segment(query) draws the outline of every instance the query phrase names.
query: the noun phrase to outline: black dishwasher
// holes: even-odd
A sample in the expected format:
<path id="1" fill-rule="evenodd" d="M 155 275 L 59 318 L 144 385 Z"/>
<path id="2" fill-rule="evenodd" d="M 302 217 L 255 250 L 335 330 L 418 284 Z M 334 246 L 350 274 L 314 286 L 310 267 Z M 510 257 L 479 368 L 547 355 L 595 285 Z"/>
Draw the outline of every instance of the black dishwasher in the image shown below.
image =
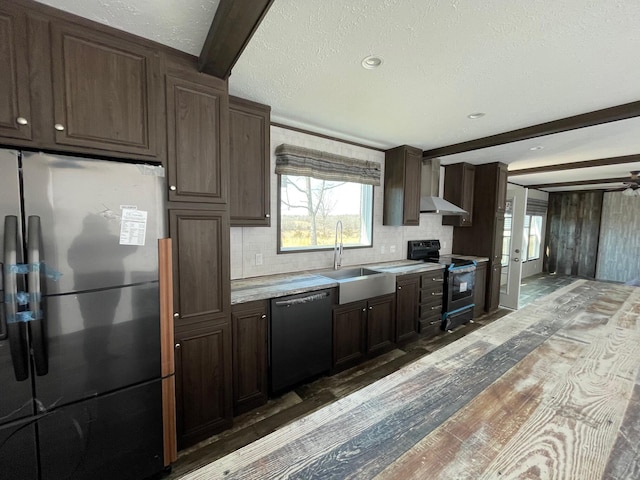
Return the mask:
<path id="1" fill-rule="evenodd" d="M 277 298 L 271 300 L 271 320 L 269 341 L 270 363 L 270 391 L 276 393 L 330 369 L 332 350 L 332 319 L 333 291 L 329 289 Z"/>

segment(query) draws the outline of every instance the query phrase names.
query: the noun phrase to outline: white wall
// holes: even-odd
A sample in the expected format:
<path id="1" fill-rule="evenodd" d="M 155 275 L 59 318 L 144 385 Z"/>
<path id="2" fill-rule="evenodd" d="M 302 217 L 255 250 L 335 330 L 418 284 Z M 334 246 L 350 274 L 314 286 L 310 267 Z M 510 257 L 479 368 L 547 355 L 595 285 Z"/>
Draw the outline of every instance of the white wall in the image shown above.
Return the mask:
<path id="1" fill-rule="evenodd" d="M 524 262 L 522 266 L 522 273 L 521 278 L 525 278 L 542 272 L 543 266 L 543 258 L 545 245 L 546 229 L 546 215 L 543 219 L 542 230 L 541 234 L 542 238 L 540 255 L 540 259 Z M 527 196 L 530 198 L 548 201 L 548 193 L 533 189 L 528 189 Z"/>
<path id="2" fill-rule="evenodd" d="M 279 127 L 271 126 L 271 227 L 231 227 L 231 279 L 237 279 L 272 274 L 329 268 L 333 267 L 333 251 L 277 254 L 277 177 L 275 173 L 275 149 L 279 144 L 285 143 L 380 163 L 382 167 L 382 179 L 384 175 L 384 153 Z M 383 186 L 374 188 L 373 248 L 346 249 L 343 254 L 343 266 L 382 262 L 406 259 L 407 241 L 421 239 L 440 239 L 442 245 L 441 254 L 451 253 L 453 227 L 441 225 L 441 216 L 433 214 L 420 214 L 420 226 L 406 227 L 382 226 L 383 204 Z M 256 254 L 262 254 L 263 264 L 257 266 L 255 260 Z M 395 247 L 395 253 L 390 253 L 391 247 Z"/>

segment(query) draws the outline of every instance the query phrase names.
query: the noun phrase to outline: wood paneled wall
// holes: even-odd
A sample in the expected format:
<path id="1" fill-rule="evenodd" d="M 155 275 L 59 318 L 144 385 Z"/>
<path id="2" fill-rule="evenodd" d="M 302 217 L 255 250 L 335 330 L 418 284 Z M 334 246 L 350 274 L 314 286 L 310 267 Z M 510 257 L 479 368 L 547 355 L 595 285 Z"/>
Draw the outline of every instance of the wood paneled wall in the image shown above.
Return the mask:
<path id="1" fill-rule="evenodd" d="M 588 192 L 568 192 L 550 193 L 547 218 L 547 233 L 544 264 L 544 272 L 567 274 L 595 278 L 603 197 L 603 191 L 590 191 Z"/>

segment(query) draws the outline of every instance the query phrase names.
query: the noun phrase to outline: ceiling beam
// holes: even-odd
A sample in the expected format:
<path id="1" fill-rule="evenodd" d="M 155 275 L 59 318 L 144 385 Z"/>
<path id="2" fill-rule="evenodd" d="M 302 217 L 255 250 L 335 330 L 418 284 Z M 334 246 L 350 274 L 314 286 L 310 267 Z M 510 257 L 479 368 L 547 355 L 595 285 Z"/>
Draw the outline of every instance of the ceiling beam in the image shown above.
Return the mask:
<path id="1" fill-rule="evenodd" d="M 597 179 L 589 180 L 585 180 L 566 182 L 549 183 L 545 184 L 529 185 L 523 185 L 524 187 L 529 188 L 538 189 L 549 188 L 592 185 L 608 183 L 622 183 L 630 181 L 630 177 L 621 177 L 617 178 Z"/>
<path id="2" fill-rule="evenodd" d="M 224 79 L 228 78 L 233 67 L 266 14 L 274 0 L 245 0 L 241 1 L 229 0 L 220 0 L 217 10 L 206 38 L 198 60 L 199 71 Z"/>
<path id="3" fill-rule="evenodd" d="M 508 171 L 509 177 L 516 176 L 551 172 L 603 166 L 640 162 L 640 154 L 634 154 L 625 156 L 613 157 L 575 162 L 566 163 L 536 167 Z"/>
<path id="4" fill-rule="evenodd" d="M 640 101 L 637 101 L 621 105 L 548 122 L 490 136 L 424 151 L 423 158 L 432 158 L 461 153 L 534 138 L 563 132 L 631 118 L 640 116 Z"/>

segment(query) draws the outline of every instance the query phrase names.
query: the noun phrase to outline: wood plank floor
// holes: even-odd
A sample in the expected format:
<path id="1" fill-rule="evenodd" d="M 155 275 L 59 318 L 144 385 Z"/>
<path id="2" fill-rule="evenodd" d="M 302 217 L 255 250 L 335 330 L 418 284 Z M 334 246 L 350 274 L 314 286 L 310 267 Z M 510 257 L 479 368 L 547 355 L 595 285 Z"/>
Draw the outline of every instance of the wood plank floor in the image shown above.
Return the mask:
<path id="1" fill-rule="evenodd" d="M 366 386 L 332 402 L 181 478 L 188 479 L 232 478 L 253 479 L 294 478 L 465 479 L 528 478 L 551 479 L 640 479 L 640 288 L 608 283 L 580 280 L 422 357 L 416 346 L 416 360 Z"/>

